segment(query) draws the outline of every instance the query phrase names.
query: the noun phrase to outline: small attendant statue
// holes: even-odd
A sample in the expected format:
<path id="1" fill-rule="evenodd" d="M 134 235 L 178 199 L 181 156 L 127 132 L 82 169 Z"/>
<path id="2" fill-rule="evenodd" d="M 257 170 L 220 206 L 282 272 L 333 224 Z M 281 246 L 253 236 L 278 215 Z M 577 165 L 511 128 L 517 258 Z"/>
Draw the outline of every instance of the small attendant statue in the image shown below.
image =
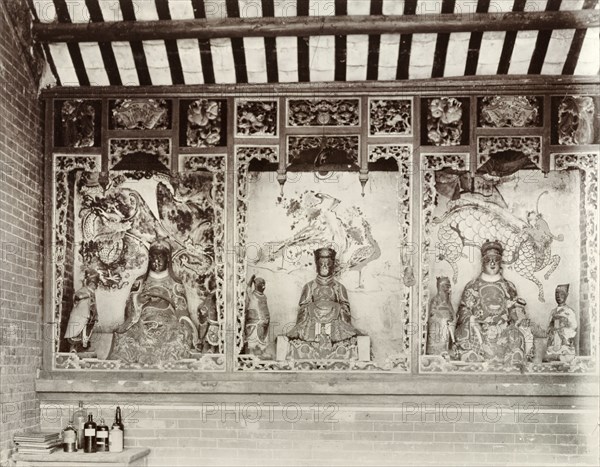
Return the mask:
<path id="1" fill-rule="evenodd" d="M 577 334 L 577 319 L 575 311 L 565 304 L 569 291 L 569 284 L 564 284 L 556 286 L 555 295 L 555 299 L 558 306 L 551 311 L 550 321 L 548 328 L 548 341 L 546 359 L 551 361 L 556 360 L 566 360 L 571 358 L 576 355 L 575 345 L 575 341 Z"/>
<path id="2" fill-rule="evenodd" d="M 450 300 L 451 290 L 451 283 L 449 277 L 437 277 L 437 293 L 431 300 L 429 306 L 429 310 L 426 353 L 429 355 L 440 355 L 448 352 L 450 345 L 454 338 L 455 314 Z"/>
<path id="3" fill-rule="evenodd" d="M 263 355 L 268 345 L 268 339 L 270 316 L 266 295 L 264 293 L 266 286 L 266 281 L 262 278 L 253 275 L 248 282 L 247 286 L 246 301 L 246 316 L 245 327 L 247 352 L 259 356 Z"/>
<path id="4" fill-rule="evenodd" d="M 65 338 L 70 343 L 70 352 L 80 352 L 87 348 L 95 325 L 98 320 L 95 292 L 98 286 L 100 279 L 99 273 L 94 270 L 89 270 L 85 272 L 84 281 L 84 286 L 75 292 L 73 302 L 73 306 L 65 334 Z"/>

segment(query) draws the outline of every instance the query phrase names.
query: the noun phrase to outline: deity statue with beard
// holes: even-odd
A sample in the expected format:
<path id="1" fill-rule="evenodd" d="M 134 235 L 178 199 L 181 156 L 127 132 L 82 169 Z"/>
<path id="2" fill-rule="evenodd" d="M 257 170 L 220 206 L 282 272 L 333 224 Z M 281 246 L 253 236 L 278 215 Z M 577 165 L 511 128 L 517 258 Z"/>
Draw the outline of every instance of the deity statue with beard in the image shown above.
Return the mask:
<path id="1" fill-rule="evenodd" d="M 480 275 L 465 286 L 458 309 L 453 357 L 465 361 L 486 361 L 494 359 L 510 364 L 524 362 L 531 352 L 533 343 L 527 340 L 529 321 L 525 315 L 525 301 L 519 298 L 514 284 L 504 278 L 501 271 L 503 247 L 498 241 L 487 241 L 481 246 L 482 262 L 482 271 Z"/>
<path id="2" fill-rule="evenodd" d="M 133 285 L 126 306 L 125 321 L 115 330 L 113 344 L 109 358 L 130 363 L 149 364 L 180 360 L 188 357 L 198 340 L 197 330 L 190 318 L 184 286 L 174 275 L 170 267 L 171 259 L 171 247 L 166 240 L 158 240 L 149 247 L 148 270 L 146 274 L 137 278 Z"/>
<path id="3" fill-rule="evenodd" d="M 304 285 L 299 302 L 299 307 L 296 324 L 287 335 L 292 342 L 314 343 L 320 350 L 327 349 L 340 354 L 345 353 L 339 344 L 344 345 L 360 334 L 351 323 L 351 313 L 347 290 L 341 283 L 334 279 L 335 250 L 328 248 L 321 248 L 314 251 L 317 277 Z"/>

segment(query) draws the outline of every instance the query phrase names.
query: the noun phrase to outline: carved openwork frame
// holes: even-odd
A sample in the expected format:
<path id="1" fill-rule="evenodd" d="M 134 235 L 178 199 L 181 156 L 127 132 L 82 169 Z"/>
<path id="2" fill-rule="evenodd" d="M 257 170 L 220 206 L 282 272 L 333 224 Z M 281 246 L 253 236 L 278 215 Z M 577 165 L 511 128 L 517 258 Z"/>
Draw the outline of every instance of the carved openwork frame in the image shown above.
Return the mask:
<path id="1" fill-rule="evenodd" d="M 80 358 L 77 353 L 59 352 L 60 334 L 60 325 L 64 287 L 67 234 L 66 230 L 67 222 L 68 199 L 70 195 L 69 174 L 75 171 L 101 171 L 101 155 L 55 154 L 52 161 L 53 186 L 52 191 L 52 241 L 53 245 L 52 266 L 52 338 L 52 370 L 140 370 L 139 364 L 130 364 L 116 360 L 102 360 L 95 358 Z M 200 357 L 170 362 L 160 366 L 145 365 L 143 370 L 225 371 L 225 273 L 224 269 L 225 233 L 225 165 L 226 155 L 189 155 L 181 156 L 180 171 L 208 170 L 213 175 L 212 194 L 217 203 L 215 205 L 215 217 L 217 221 L 214 227 L 215 271 L 217 286 L 217 310 L 219 319 L 220 339 L 218 354 L 204 354 Z"/>
<path id="2" fill-rule="evenodd" d="M 466 362 L 454 361 L 439 355 L 425 355 L 427 332 L 428 307 L 430 295 L 427 285 L 430 281 L 429 260 L 432 243 L 431 228 L 434 208 L 437 202 L 438 193 L 435 187 L 435 171 L 446 168 L 461 171 L 468 171 L 470 167 L 470 154 L 422 154 L 421 181 L 422 192 L 420 224 L 421 224 L 420 298 L 419 340 L 419 372 L 424 373 L 436 372 L 449 373 L 519 373 L 552 374 L 563 373 L 584 375 L 598 372 L 597 361 L 598 343 L 598 257 L 599 253 L 598 246 L 598 189 L 599 155 L 591 153 L 568 153 L 566 154 L 551 154 L 551 170 L 561 170 L 576 169 L 580 171 L 585 194 L 583 199 L 587 233 L 585 246 L 588 264 L 582 264 L 581 274 L 589 279 L 590 325 L 591 356 L 576 356 L 571 362 L 560 362 L 528 363 L 522 366 L 507 367 L 502 362 Z"/>
<path id="3" fill-rule="evenodd" d="M 523 152 L 528 158 L 537 168 L 542 169 L 542 136 L 479 136 L 477 139 L 477 168 L 479 169 L 483 164 L 489 160 L 492 155 L 500 150 L 513 150 Z"/>

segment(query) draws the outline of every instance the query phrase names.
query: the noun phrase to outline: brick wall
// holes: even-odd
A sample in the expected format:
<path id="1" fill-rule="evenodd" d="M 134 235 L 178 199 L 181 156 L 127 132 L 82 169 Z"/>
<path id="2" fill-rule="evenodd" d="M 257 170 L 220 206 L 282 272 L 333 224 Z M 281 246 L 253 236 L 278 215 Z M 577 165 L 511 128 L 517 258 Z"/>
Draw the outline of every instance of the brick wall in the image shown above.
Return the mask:
<path id="1" fill-rule="evenodd" d="M 273 403 L 260 405 L 256 402 L 225 405 L 211 402 L 188 405 L 142 405 L 121 402 L 126 424 L 126 446 L 142 446 L 151 448 L 148 466 L 255 465 L 382 465 L 423 464 L 452 465 L 519 464 L 598 465 L 598 434 L 595 423 L 597 411 L 540 408 L 525 404 L 503 405 L 499 402 L 463 403 L 436 405 L 424 405 L 416 399 L 408 400 L 395 407 L 353 407 L 324 404 Z M 65 426 L 69 413 L 77 404 L 73 402 L 41 403 L 42 426 L 58 428 Z M 90 413 L 102 415 L 110 426 L 117 402 L 88 407 Z"/>
<path id="2" fill-rule="evenodd" d="M 4 465 L 12 447 L 12 437 L 15 432 L 39 425 L 39 405 L 34 386 L 36 371 L 41 366 L 41 335 L 43 208 L 43 165 L 41 108 L 37 96 L 39 63 L 29 50 L 29 15 L 24 1 L 12 0 L 0 6 L 0 248 L 1 254 L 0 271 L 0 465 Z"/>

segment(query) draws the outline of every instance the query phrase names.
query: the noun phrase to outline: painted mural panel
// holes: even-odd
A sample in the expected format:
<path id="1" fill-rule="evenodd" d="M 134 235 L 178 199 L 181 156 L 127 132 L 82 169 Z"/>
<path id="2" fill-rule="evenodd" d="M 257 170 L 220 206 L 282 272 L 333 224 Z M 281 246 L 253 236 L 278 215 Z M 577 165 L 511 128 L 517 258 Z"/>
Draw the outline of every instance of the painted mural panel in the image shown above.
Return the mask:
<path id="1" fill-rule="evenodd" d="M 120 162 L 130 169 L 99 172 L 97 162 L 94 166 L 82 164 L 79 157 L 72 157 L 69 167 L 60 161 L 66 157 L 56 156 L 56 202 L 57 209 L 55 241 L 60 246 L 55 271 L 55 318 L 56 328 L 55 369 L 127 369 L 224 370 L 224 341 L 223 246 L 224 156 L 193 156 L 202 160 L 177 173 L 170 172 L 155 153 L 148 155 L 159 170 L 131 170 L 136 160 L 145 168 L 139 153 L 130 162 L 125 154 Z"/>
<path id="2" fill-rule="evenodd" d="M 597 334 L 597 295 L 588 293 L 590 286 L 597 287 L 597 265 L 586 260 L 597 253 L 597 238 L 591 242 L 585 227 L 592 224 L 593 238 L 597 237 L 597 164 L 591 157 L 544 175 L 540 170 L 514 170 L 501 176 L 478 173 L 472 176 L 443 156 L 425 156 L 427 170 L 423 172 L 423 202 L 422 221 L 423 243 L 421 275 L 421 371 L 463 372 L 594 372 L 596 347 L 591 338 Z"/>
<path id="3" fill-rule="evenodd" d="M 246 176 L 246 186 L 243 204 L 238 203 L 238 219 L 246 219 L 245 236 L 236 242 L 244 247 L 243 261 L 238 270 L 237 360 L 239 370 L 285 371 L 342 370 L 408 371 L 409 365 L 409 302 L 403 276 L 402 250 L 404 218 L 401 189 L 408 174 L 401 172 L 370 172 L 365 197 L 361 196 L 361 187 L 357 172 L 330 172 L 326 174 L 311 172 L 289 173 L 282 198 L 276 172 L 249 171 Z"/>

